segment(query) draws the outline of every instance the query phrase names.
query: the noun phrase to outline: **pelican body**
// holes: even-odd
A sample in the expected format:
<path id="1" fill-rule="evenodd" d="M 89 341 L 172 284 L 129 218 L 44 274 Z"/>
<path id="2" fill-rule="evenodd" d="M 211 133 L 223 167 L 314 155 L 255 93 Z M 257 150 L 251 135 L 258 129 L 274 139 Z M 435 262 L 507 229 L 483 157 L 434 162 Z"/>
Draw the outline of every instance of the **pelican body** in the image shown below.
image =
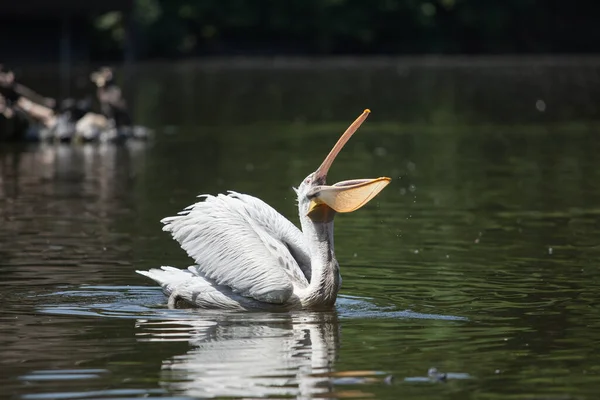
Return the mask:
<path id="1" fill-rule="evenodd" d="M 137 272 L 158 282 L 167 296 L 169 307 L 186 306 L 210 309 L 286 311 L 284 310 L 325 310 L 333 308 L 341 285 L 340 268 L 334 252 L 334 216 L 338 213 L 352 212 L 363 206 L 380 192 L 391 180 L 385 177 L 344 181 L 331 185 L 326 184 L 327 173 L 335 158 L 346 143 L 371 112 L 366 109 L 347 129 L 316 171 L 307 176 L 296 190 L 301 230 L 266 203 L 253 196 L 232 192 L 215 196 L 201 194 L 203 200 L 188 207 L 177 215 L 162 219 L 163 230 L 171 233 L 196 264 L 184 270 L 168 267 Z"/>

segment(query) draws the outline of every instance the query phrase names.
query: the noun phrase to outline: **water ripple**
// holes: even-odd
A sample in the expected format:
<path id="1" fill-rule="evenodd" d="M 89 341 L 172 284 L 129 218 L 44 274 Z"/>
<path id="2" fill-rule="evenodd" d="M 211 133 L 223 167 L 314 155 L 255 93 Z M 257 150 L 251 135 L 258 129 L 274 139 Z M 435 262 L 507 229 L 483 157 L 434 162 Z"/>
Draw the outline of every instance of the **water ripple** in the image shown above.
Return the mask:
<path id="1" fill-rule="evenodd" d="M 95 286 L 87 285 L 71 290 L 64 290 L 45 295 L 46 299 L 43 306 L 38 307 L 40 312 L 59 315 L 72 315 L 123 318 L 130 318 L 165 319 L 174 318 L 179 319 L 183 317 L 196 318 L 200 315 L 209 315 L 214 312 L 210 311 L 166 309 L 166 300 L 160 288 L 150 287 L 120 286 Z M 408 310 L 398 310 L 392 305 L 380 306 L 373 303 L 372 299 L 346 295 L 340 295 L 336 304 L 336 310 L 340 318 L 390 318 L 431 319 L 457 321 L 468 320 L 464 317 L 427 313 L 421 313 Z M 57 304 L 52 304 L 52 300 L 59 298 L 61 302 Z"/>

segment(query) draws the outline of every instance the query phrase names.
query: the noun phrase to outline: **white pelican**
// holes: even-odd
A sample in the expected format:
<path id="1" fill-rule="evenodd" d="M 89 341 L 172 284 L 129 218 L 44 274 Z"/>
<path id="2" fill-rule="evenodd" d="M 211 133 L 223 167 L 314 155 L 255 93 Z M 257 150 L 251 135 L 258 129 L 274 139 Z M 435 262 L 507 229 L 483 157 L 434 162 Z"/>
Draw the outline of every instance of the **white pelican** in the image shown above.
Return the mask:
<path id="1" fill-rule="evenodd" d="M 380 192 L 392 180 L 387 177 L 342 181 L 330 186 L 325 184 L 328 170 L 341 149 L 371 112 L 367 108 L 347 129 L 316 171 L 307 176 L 296 190 L 302 231 L 271 207 L 259 199 L 248 195 L 231 192 L 217 196 L 203 195 L 204 200 L 190 206 L 176 216 L 162 219 L 163 230 L 170 232 L 196 264 L 185 270 L 168 267 L 136 272 L 149 277 L 161 285 L 171 307 L 182 305 L 210 309 L 249 310 L 324 310 L 333 308 L 341 283 L 339 265 L 334 254 L 333 220 L 336 213 L 352 212 L 363 206 Z"/>

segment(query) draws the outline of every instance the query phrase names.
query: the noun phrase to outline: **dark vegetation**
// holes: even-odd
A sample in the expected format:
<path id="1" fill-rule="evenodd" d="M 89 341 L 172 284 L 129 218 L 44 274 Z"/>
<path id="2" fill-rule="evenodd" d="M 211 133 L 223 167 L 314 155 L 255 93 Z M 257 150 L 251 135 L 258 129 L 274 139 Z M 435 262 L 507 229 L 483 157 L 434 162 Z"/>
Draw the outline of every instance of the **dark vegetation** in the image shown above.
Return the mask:
<path id="1" fill-rule="evenodd" d="M 600 3 L 590 0 L 569 2 L 553 0 L 254 0 L 136 0 L 133 17 L 138 58 L 173 58 L 208 55 L 255 55 L 406 54 L 541 54 L 555 53 L 568 54 L 594 53 L 600 51 L 600 31 L 597 27 Z M 92 53 L 94 59 L 112 59 L 120 57 L 128 19 L 121 12 L 110 12 L 94 18 Z"/>

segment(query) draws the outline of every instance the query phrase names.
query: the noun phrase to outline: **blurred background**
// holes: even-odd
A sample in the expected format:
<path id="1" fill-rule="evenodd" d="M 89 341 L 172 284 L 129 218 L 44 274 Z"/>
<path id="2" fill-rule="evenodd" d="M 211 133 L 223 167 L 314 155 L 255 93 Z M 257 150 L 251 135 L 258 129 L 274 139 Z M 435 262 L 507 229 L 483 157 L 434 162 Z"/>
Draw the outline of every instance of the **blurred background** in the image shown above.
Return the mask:
<path id="1" fill-rule="evenodd" d="M 0 386 L 12 399 L 119 398 L 143 396 L 236 396 L 361 397 L 423 399 L 480 398 L 597 398 L 600 369 L 599 317 L 600 183 L 600 5 L 597 1 L 519 0 L 0 0 L 0 293 L 4 314 L 0 316 Z M 258 196 L 296 223 L 297 213 L 292 187 L 318 166 L 342 131 L 367 107 L 373 113 L 341 153 L 331 169 L 331 181 L 389 175 L 393 182 L 360 212 L 336 217 L 336 252 L 345 282 L 335 311 L 327 315 L 207 317 L 204 323 L 190 310 L 167 310 L 160 289 L 133 271 L 167 265 L 186 267 L 191 260 L 161 228 L 160 220 L 195 201 L 197 194 L 234 190 Z M 370 376 L 362 380 L 340 379 L 330 373 L 359 377 L 365 370 L 394 375 L 395 384 L 385 385 Z M 431 385 L 426 371 L 434 366 L 450 373 L 449 384 Z M 404 383 L 405 377 L 423 377 L 425 384 Z M 238 385 L 255 388 L 242 396 Z"/>
<path id="2" fill-rule="evenodd" d="M 18 2 L 2 1 L 0 53 L 7 60 L 18 62 L 57 62 L 68 52 L 77 63 L 119 61 L 125 56 L 140 60 L 179 59 L 202 56 L 261 55 L 397 55 L 452 54 L 456 55 L 575 54 L 593 54 L 599 51 L 600 34 L 596 26 L 599 5 L 591 0 L 580 0 L 575 2 L 530 0 L 372 0 L 292 0 L 284 2 L 273 0 L 239 0 L 223 2 L 216 0 L 114 0 L 81 2 L 74 0 L 23 0 Z"/>
<path id="3" fill-rule="evenodd" d="M 243 0 L 222 2 L 215 0 L 132 0 L 95 2 L 24 0 L 17 2 L 3 1 L 0 17 L 0 52 L 5 71 L 14 71 L 17 82 L 48 98 L 49 113 L 56 116 L 69 108 L 59 103 L 64 99 L 92 101 L 74 119 L 92 110 L 100 111 L 102 101 L 88 75 L 102 65 L 110 65 L 132 121 L 156 126 L 207 123 L 245 123 L 252 121 L 328 120 L 357 99 L 382 113 L 385 119 L 408 123 L 537 123 L 545 121 L 588 122 L 595 120 L 599 61 L 600 31 L 596 27 L 599 5 L 592 1 L 567 2 L 531 0 L 382 0 L 364 1 L 342 0 L 305 1 Z"/>

